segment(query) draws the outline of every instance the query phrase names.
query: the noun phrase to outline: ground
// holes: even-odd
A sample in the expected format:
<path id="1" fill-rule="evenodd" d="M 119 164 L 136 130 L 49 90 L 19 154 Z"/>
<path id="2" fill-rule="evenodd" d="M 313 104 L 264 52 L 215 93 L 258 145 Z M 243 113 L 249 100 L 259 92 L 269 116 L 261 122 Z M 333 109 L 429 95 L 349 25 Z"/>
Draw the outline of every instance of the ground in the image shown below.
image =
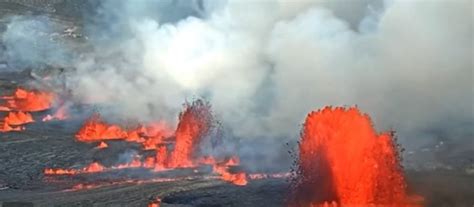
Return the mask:
<path id="1" fill-rule="evenodd" d="M 237 186 L 215 179 L 199 176 L 165 182 L 152 180 L 164 177 L 180 177 L 190 174 L 190 171 L 176 172 L 165 174 L 145 172 L 139 169 L 118 171 L 91 175 L 67 176 L 44 176 L 43 169 L 49 167 L 74 167 L 83 166 L 93 161 L 99 161 L 106 164 L 112 162 L 109 158 L 138 147 L 131 144 L 119 141 L 112 141 L 108 149 L 102 150 L 94 149 L 95 143 L 83 143 L 75 141 L 74 135 L 81 123 L 73 120 L 66 123 L 62 122 L 39 122 L 28 125 L 25 132 L 0 133 L 0 200 L 5 206 L 9 206 L 9 202 L 30 202 L 38 206 L 143 206 L 157 198 L 163 199 L 163 206 L 284 206 L 289 183 L 285 178 L 275 179 L 251 180 L 247 186 Z M 417 170 L 407 169 L 406 173 L 410 192 L 425 197 L 427 206 L 472 206 L 474 202 L 474 176 L 462 170 L 434 169 Z M 0 72 L 0 92 L 4 94 L 10 92 L 18 85 L 25 85 L 29 80 L 28 72 Z M 91 189 L 84 189 L 74 190 L 73 186 L 79 184 L 90 184 L 101 185 Z M 37 120 L 48 112 L 34 114 Z M 29 206 L 24 203 L 18 206 Z"/>
<path id="2" fill-rule="evenodd" d="M 157 182 L 164 177 L 182 177 L 193 173 L 188 171 L 167 173 L 152 173 L 141 170 L 125 170 L 89 175 L 51 177 L 43 174 L 44 167 L 80 167 L 96 160 L 106 164 L 112 162 L 109 158 L 139 147 L 132 144 L 116 141 L 110 143 L 110 148 L 102 151 L 94 150 L 95 144 L 76 142 L 73 136 L 80 126 L 80 122 L 72 120 L 66 123 L 60 122 L 38 122 L 27 126 L 27 130 L 23 132 L 0 133 L 0 203 L 4 206 L 39 206 L 144 206 L 159 197 L 163 206 L 285 206 L 285 200 L 290 184 L 285 178 L 273 179 L 251 180 L 247 186 L 237 186 L 199 174 L 194 177 L 165 182 Z M 408 166 L 405 170 L 410 193 L 424 196 L 426 206 L 474 206 L 474 175 L 472 168 L 472 154 L 457 154 L 449 157 L 446 162 L 459 163 L 460 167 L 443 166 L 416 168 Z M 6 27 L 3 17 L 13 14 L 32 14 L 43 13 L 56 19 L 58 23 L 70 27 L 75 24 L 78 8 L 88 6 L 77 1 L 58 0 L 46 5 L 44 1 L 27 0 L 19 1 L 0 0 L 0 34 Z M 0 55 L 0 96 L 9 93 L 18 86 L 27 84 L 32 77 L 29 70 L 11 70 Z M 78 184 L 90 184 L 101 185 L 90 189 L 71 189 Z M 48 112 L 35 113 L 36 121 Z M 418 152 L 411 156 L 420 157 L 422 152 Z"/>

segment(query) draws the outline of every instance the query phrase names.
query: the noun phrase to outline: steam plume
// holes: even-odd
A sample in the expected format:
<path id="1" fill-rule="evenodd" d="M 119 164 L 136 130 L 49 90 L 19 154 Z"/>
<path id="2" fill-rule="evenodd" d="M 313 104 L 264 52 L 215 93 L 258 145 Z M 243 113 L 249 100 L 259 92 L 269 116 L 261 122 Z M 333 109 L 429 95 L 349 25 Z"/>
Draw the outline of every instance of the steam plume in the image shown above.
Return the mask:
<path id="1" fill-rule="evenodd" d="M 373 117 L 377 128 L 397 130 L 402 143 L 406 148 L 413 148 L 432 141 L 440 133 L 462 144 L 472 138 L 473 110 L 473 45 L 472 2 L 467 0 L 449 1 L 374 1 L 368 0 L 353 2 L 348 5 L 342 1 L 197 1 L 104 1 L 97 9 L 94 15 L 86 19 L 85 27 L 92 49 L 77 55 L 70 63 L 78 70 L 67 79 L 75 98 L 106 101 L 118 107 L 115 112 L 124 116 L 144 119 L 159 118 L 174 120 L 183 100 L 201 96 L 209 100 L 218 116 L 236 137 L 279 144 L 285 138 L 296 140 L 300 126 L 307 112 L 326 105 L 357 105 Z M 9 29 L 2 40 L 9 41 Z M 267 149 L 271 155 L 274 150 Z"/>

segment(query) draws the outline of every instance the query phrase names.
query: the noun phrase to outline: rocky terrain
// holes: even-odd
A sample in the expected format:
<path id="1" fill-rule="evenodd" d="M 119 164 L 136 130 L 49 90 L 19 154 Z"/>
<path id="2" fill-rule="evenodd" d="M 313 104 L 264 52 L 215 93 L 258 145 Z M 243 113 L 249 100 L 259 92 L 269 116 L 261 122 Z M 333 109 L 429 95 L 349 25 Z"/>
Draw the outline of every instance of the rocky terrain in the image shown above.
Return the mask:
<path id="1" fill-rule="evenodd" d="M 106 164 L 115 162 L 109 159 L 109 154 L 119 154 L 138 147 L 119 141 L 111 143 L 110 148 L 102 151 L 97 151 L 94 144 L 80 143 L 73 138 L 83 120 L 69 120 L 65 122 L 39 122 L 28 125 L 27 130 L 22 132 L 0 133 L 0 202 L 4 207 L 16 206 L 145 206 L 159 197 L 163 206 L 284 206 L 289 184 L 285 178 L 273 179 L 251 180 L 247 186 L 235 186 L 219 180 L 200 175 L 192 177 L 193 172 L 149 173 L 138 170 L 128 170 L 87 175 L 50 177 L 43 174 L 43 170 L 48 167 L 71 167 L 82 166 L 93 161 L 100 161 Z M 426 206 L 474 206 L 474 153 L 470 146 L 460 149 L 451 146 L 448 140 L 441 139 L 438 144 L 414 151 L 405 152 L 405 167 L 410 192 L 424 197 Z M 81 31 L 81 22 L 87 10 L 94 7 L 93 1 L 79 0 L 0 0 L 0 35 L 5 29 L 9 17 L 16 15 L 46 15 L 57 23 L 56 31 L 51 35 L 79 42 L 85 37 Z M 0 54 L 0 95 L 8 94 L 17 87 L 29 84 L 34 78 L 32 71 L 39 71 L 35 68 L 17 70 L 8 65 L 2 54 Z M 42 112 L 34 115 L 42 118 L 47 112 Z M 429 161 L 420 162 L 424 156 Z M 0 41 L 0 53 L 3 46 Z M 50 69 L 55 66 L 45 66 Z M 0 112 L 0 118 L 5 114 Z M 174 178 L 168 181 L 164 178 Z"/>

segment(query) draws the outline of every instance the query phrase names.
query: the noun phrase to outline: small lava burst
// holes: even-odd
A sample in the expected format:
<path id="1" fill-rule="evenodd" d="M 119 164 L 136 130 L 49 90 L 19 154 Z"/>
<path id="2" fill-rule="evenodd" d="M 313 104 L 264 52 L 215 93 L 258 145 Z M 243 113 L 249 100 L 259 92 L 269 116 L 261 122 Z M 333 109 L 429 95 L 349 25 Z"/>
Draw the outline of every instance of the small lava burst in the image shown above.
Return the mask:
<path id="1" fill-rule="evenodd" d="M 5 111 L 9 113 L 0 121 L 0 132 L 22 131 L 26 129 L 23 125 L 34 122 L 33 116 L 28 112 L 36 112 L 46 110 L 50 108 L 56 96 L 52 93 L 33 90 L 29 91 L 29 90 L 18 88 L 12 95 L 0 97 L 0 111 Z"/>
<path id="2" fill-rule="evenodd" d="M 95 173 L 104 171 L 106 168 L 104 166 L 97 162 L 94 162 L 81 169 L 59 169 L 61 168 L 54 169 L 48 168 L 44 170 L 44 174 L 47 175 L 72 175 L 82 173 Z"/>
<path id="3" fill-rule="evenodd" d="M 217 163 L 214 161 L 207 160 L 208 163 L 213 165 L 213 172 L 214 172 L 219 175 L 222 180 L 230 182 L 236 185 L 244 186 L 248 183 L 247 178 L 247 176 L 245 172 L 239 172 L 233 173 L 229 172 L 229 167 L 236 166 L 240 165 L 240 161 L 238 157 L 233 156 L 225 162 L 219 163 Z"/>
<path id="4" fill-rule="evenodd" d="M 7 96 L 0 96 L 0 111 L 5 111 L 9 113 L 0 121 L 0 132 L 22 131 L 26 128 L 23 125 L 34 122 L 33 117 L 29 112 L 33 112 L 42 111 L 46 110 L 50 108 L 56 96 L 52 93 L 35 90 L 30 91 L 25 89 L 17 88 L 15 92 L 11 95 Z"/>
<path id="5" fill-rule="evenodd" d="M 97 147 L 95 148 L 99 149 L 103 149 L 108 147 L 108 144 L 105 142 L 101 141 Z"/>
<path id="6" fill-rule="evenodd" d="M 99 113 L 95 113 L 87 120 L 81 128 L 76 134 L 76 140 L 84 142 L 93 142 L 105 140 L 124 140 L 130 142 L 134 142 L 141 143 L 145 150 L 149 150 L 156 149 L 158 145 L 163 143 L 165 141 L 163 139 L 172 135 L 172 130 L 170 130 L 167 124 L 161 121 L 152 123 L 142 126 L 136 128 L 132 130 L 127 130 L 118 125 L 110 124 L 103 121 Z"/>
<path id="7" fill-rule="evenodd" d="M 4 122 L 0 122 L 0 132 L 5 132 L 20 131 L 24 130 L 24 127 L 22 126 L 10 126 L 8 123 Z"/>
<path id="8" fill-rule="evenodd" d="M 54 93 L 40 91 L 32 90 L 31 91 L 21 88 L 17 88 L 13 95 L 9 96 L 4 96 L 0 97 L 1 101 L 2 99 L 4 103 L 0 103 L 0 110 L 5 111 L 25 111 L 32 112 L 43 111 L 49 109 L 52 105 L 55 98 Z"/>
<path id="9" fill-rule="evenodd" d="M 43 122 L 55 120 L 65 120 L 69 118 L 68 109 L 67 111 L 67 106 L 63 104 L 58 108 L 57 109 L 53 115 L 47 114 L 42 120 Z"/>
<path id="10" fill-rule="evenodd" d="M 86 142 L 116 139 L 125 139 L 127 136 L 127 132 L 123 130 L 123 129 L 116 125 L 109 125 L 101 120 L 100 114 L 96 113 L 88 119 L 80 130 L 76 135 L 76 138 L 80 141 Z"/>
<path id="11" fill-rule="evenodd" d="M 160 207 L 161 203 L 161 199 L 160 198 L 156 198 L 156 199 L 148 204 L 148 207 Z"/>
<path id="12" fill-rule="evenodd" d="M 21 131 L 25 130 L 25 127 L 21 125 L 23 125 L 34 122 L 33 118 L 31 114 L 27 112 L 17 111 L 18 112 L 12 111 L 10 111 L 3 119 L 2 121 L 0 118 L 0 132 L 4 132 Z"/>
<path id="13" fill-rule="evenodd" d="M 27 112 L 17 111 L 19 112 L 9 112 L 7 116 L 4 118 L 4 122 L 8 124 L 9 125 L 14 125 L 16 126 L 34 122 L 34 121 L 31 114 Z"/>
<path id="14" fill-rule="evenodd" d="M 103 171 L 105 167 L 98 163 L 96 162 L 91 163 L 90 165 L 83 169 L 86 172 L 90 173 L 99 172 Z"/>
<path id="15" fill-rule="evenodd" d="M 373 205 L 396 206 L 410 206 L 406 192 L 406 185 L 399 159 L 398 150 L 393 140 L 392 133 L 377 134 L 374 130 L 369 116 L 362 113 L 356 108 L 327 107 L 321 110 L 310 113 L 307 117 L 301 135 L 301 139 L 299 143 L 299 154 L 298 167 L 293 185 L 292 193 L 289 200 L 291 206 L 362 206 Z"/>

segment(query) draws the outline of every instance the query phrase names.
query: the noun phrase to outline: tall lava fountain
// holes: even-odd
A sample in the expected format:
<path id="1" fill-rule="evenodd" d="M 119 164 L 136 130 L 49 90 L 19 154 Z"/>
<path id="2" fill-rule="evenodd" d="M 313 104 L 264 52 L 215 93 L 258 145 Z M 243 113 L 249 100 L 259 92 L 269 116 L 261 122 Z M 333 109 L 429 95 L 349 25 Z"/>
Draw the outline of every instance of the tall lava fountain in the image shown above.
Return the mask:
<path id="1" fill-rule="evenodd" d="M 351 205 L 403 205 L 407 199 L 405 181 L 399 159 L 398 152 L 391 133 L 378 134 L 374 130 L 369 116 L 360 112 L 357 108 L 340 108 L 327 107 L 321 110 L 312 112 L 307 116 L 301 135 L 301 139 L 299 143 L 299 156 L 297 174 L 294 184 L 294 188 L 290 206 L 317 206 L 327 204 L 344 206 Z"/>

